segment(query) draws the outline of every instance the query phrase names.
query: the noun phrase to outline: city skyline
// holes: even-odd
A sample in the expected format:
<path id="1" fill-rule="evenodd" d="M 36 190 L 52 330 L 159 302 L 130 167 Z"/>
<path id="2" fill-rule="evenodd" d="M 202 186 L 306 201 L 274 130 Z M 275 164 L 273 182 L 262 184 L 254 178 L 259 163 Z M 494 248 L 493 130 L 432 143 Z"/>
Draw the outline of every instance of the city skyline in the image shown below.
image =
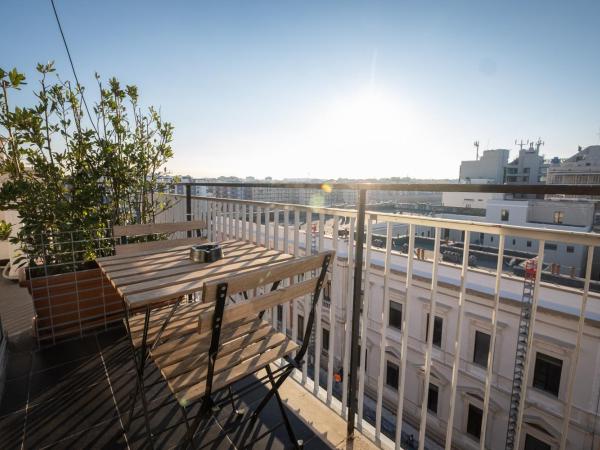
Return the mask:
<path id="1" fill-rule="evenodd" d="M 595 56 L 600 33 L 594 22 L 600 10 L 598 3 L 549 4 L 541 2 L 484 5 L 466 1 L 443 8 L 432 4 L 318 4 L 231 3 L 215 5 L 178 3 L 167 8 L 159 3 L 100 4 L 57 1 L 57 6 L 81 82 L 86 86 L 90 103 L 95 100 L 93 73 L 97 71 L 104 77 L 116 76 L 126 83 L 139 85 L 143 102 L 160 107 L 164 118 L 175 125 L 174 156 L 168 170 L 197 177 L 246 176 L 284 178 L 377 178 L 393 176 L 436 179 L 456 177 L 459 161 L 474 158 L 473 140 L 479 140 L 483 148 L 509 148 L 516 155 L 514 140 L 542 138 L 546 143 L 541 152 L 548 156 L 569 157 L 578 147 L 599 143 L 600 95 L 596 81 L 600 76 L 600 64 Z M 36 63 L 54 59 L 63 79 L 72 77 L 49 3 L 39 2 L 26 9 L 20 2 L 8 1 L 3 10 L 13 19 L 0 30 L 3 68 L 19 67 L 30 78 L 21 95 L 29 99 L 37 81 L 33 70 Z"/>

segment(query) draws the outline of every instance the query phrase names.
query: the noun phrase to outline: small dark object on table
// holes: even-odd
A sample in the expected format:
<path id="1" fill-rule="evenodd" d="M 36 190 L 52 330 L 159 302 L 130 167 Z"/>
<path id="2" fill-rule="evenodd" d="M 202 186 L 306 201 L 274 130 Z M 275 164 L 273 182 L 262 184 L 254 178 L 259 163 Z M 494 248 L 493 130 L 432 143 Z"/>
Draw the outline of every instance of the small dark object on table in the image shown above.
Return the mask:
<path id="1" fill-rule="evenodd" d="M 193 245 L 190 250 L 190 259 L 195 262 L 202 263 L 207 263 L 216 261 L 222 259 L 223 255 L 222 249 L 220 245 L 216 243 L 205 244 Z"/>

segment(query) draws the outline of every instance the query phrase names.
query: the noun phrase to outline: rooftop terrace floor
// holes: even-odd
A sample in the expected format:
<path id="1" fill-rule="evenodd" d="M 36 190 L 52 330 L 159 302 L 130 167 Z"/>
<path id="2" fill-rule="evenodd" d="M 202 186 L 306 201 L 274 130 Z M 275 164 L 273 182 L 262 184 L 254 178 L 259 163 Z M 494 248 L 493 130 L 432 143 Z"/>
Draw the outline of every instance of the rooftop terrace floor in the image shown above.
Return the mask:
<path id="1" fill-rule="evenodd" d="M 83 338 L 62 343 L 46 349 L 36 349 L 31 339 L 12 340 L 8 359 L 6 385 L 0 407 L 0 440 L 2 449 L 36 448 L 146 448 L 145 424 L 139 396 L 131 426 L 126 430 L 133 386 L 135 379 L 129 344 L 122 326 Z M 228 432 L 224 431 L 237 417 L 229 404 L 221 409 L 214 419 L 207 421 L 196 435 L 194 448 L 219 449 L 242 448 L 242 437 L 248 433 L 258 439 L 253 448 L 290 448 L 291 444 L 280 416 L 274 397 L 259 417 L 256 428 L 249 431 L 243 426 L 235 426 Z M 156 369 L 149 362 L 146 381 L 151 413 L 151 426 L 155 436 L 155 448 L 176 448 L 186 431 L 181 410 Z M 332 448 L 331 444 L 321 438 L 288 407 L 297 437 L 305 441 L 305 448 L 316 449 Z M 242 396 L 236 407 L 251 411 L 268 390 L 262 386 Z M 193 418 L 198 410 L 197 406 L 190 411 Z M 248 379 L 239 384 L 249 383 Z"/>

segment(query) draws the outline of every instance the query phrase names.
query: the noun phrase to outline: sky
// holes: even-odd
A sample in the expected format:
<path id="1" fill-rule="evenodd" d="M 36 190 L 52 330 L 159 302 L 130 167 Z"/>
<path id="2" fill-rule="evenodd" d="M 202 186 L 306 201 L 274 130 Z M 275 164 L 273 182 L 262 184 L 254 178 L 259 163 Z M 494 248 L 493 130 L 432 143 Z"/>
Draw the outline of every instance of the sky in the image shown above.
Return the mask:
<path id="1" fill-rule="evenodd" d="M 382 177 L 457 178 L 461 160 L 475 158 L 474 140 L 481 142 L 481 148 L 509 148 L 516 157 L 515 139 L 544 140 L 543 154 L 568 158 L 578 147 L 600 143 L 600 1 L 395 1 L 391 2 L 317 1 L 222 1 L 216 2 L 55 0 L 80 81 L 88 87 L 87 101 L 94 102 L 94 72 L 138 86 L 144 104 L 159 107 L 163 118 L 175 124 L 174 157 L 167 166 L 171 173 L 200 177 L 241 176 L 284 178 L 378 178 Z M 54 60 L 62 78 L 73 78 L 49 0 L 1 0 L 0 65 L 4 70 L 16 67 L 28 75 L 29 81 L 18 101 L 31 102 L 36 63 Z"/>

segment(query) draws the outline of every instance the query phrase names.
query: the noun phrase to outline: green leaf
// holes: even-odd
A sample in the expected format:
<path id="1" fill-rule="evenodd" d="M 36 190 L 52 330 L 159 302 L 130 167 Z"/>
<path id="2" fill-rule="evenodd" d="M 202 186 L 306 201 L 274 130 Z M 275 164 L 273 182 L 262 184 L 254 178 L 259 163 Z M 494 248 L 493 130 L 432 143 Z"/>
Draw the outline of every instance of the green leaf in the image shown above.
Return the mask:
<path id="1" fill-rule="evenodd" d="M 17 88 L 18 88 L 20 84 L 24 84 L 25 83 L 21 83 L 25 80 L 25 76 L 17 71 L 15 67 L 8 73 L 10 84 L 11 82 L 12 87 Z"/>

